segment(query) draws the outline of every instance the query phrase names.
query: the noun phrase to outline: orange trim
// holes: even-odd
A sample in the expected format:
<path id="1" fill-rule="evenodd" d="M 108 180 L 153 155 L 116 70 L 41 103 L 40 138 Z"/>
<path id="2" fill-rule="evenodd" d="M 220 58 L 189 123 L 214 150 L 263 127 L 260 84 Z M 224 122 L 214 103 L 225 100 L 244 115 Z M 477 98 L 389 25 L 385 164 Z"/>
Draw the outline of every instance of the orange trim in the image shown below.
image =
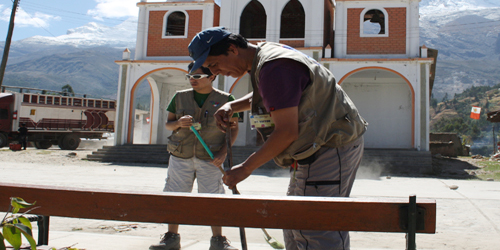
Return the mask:
<path id="1" fill-rule="evenodd" d="M 149 144 L 151 144 L 152 138 L 152 128 L 153 126 L 152 117 L 154 113 L 154 95 L 152 94 L 151 97 L 151 101 L 150 106 L 151 104 L 150 110 L 151 108 L 149 119 L 150 119 L 149 123 L 150 121 L 150 133 Z M 150 85 L 150 89 L 152 90 L 152 89 L 151 84 L 149 80 L 147 80 L 149 85 Z M 152 92 L 151 90 L 151 94 Z"/>
<path id="2" fill-rule="evenodd" d="M 408 86 L 409 86 L 412 93 L 412 118 L 411 143 L 413 148 L 415 148 L 415 137 L 414 139 L 415 133 L 415 92 L 409 80 L 404 76 L 400 73 L 394 70 L 388 68 L 380 67 L 362 67 L 364 68 L 359 68 L 350 72 L 342 77 L 338 82 L 339 85 L 347 78 L 355 73 L 365 70 L 372 69 L 377 69 L 389 71 L 398 75 L 407 82 Z"/>
<path id="3" fill-rule="evenodd" d="M 234 88 L 237 84 L 245 75 L 246 74 L 249 74 L 247 73 L 246 73 L 238 78 L 237 79 L 232 85 L 229 91 L 230 95 L 231 94 Z"/>
<path id="4" fill-rule="evenodd" d="M 133 102 L 135 94 L 135 90 L 146 77 L 155 72 L 165 70 L 178 70 L 183 72 L 188 73 L 187 71 L 179 68 L 170 67 L 166 67 L 164 68 L 159 68 L 146 73 L 137 80 L 134 84 L 130 92 L 129 116 L 128 126 L 127 137 L 127 143 L 133 143 L 131 142 L 132 130 L 132 124 L 134 117 L 132 117 L 133 106 Z M 153 118 L 151 114 L 150 117 L 150 121 L 152 127 L 153 122 Z M 151 139 L 151 135 L 150 133 L 150 137 Z"/>

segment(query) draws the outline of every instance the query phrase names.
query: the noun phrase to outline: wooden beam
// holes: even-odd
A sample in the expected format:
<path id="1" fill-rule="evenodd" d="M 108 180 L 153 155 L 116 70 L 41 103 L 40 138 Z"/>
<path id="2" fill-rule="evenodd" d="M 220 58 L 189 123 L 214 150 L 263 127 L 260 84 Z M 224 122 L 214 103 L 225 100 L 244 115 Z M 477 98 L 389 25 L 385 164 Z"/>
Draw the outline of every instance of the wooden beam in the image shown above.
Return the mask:
<path id="1" fill-rule="evenodd" d="M 405 232 L 400 226 L 400 208 L 408 205 L 408 199 L 389 199 L 385 198 L 375 199 L 311 197 L 223 195 L 209 194 L 167 193 L 162 192 L 152 193 L 145 193 L 59 187 L 0 183 L 0 211 L 7 211 L 10 201 L 9 197 L 20 197 L 29 202 L 36 202 L 37 209 L 30 213 L 51 216 L 55 216 L 109 220 L 141 222 L 228 226 L 237 227 L 269 228 L 315 230 L 390 232 Z M 417 199 L 417 206 L 421 209 L 425 209 L 424 229 L 417 230 L 417 233 L 435 233 L 436 205 L 435 200 L 423 199 Z"/>

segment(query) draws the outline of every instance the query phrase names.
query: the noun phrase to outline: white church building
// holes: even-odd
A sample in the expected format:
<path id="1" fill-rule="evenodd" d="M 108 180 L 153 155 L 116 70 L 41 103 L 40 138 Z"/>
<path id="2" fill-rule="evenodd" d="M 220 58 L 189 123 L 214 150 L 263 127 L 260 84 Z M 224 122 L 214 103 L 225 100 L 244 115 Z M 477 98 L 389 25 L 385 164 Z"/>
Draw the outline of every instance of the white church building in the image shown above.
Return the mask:
<path id="1" fill-rule="evenodd" d="M 134 144 L 135 108 L 135 97 L 139 85 L 148 84 L 151 91 L 149 134 L 148 144 L 166 144 L 170 132 L 164 127 L 167 117 L 167 106 L 176 91 L 191 87 L 185 77 L 190 59 L 187 46 L 197 32 L 213 26 L 223 26 L 233 33 L 240 33 L 252 43 L 264 41 L 280 42 L 291 46 L 314 58 L 332 72 L 341 86 L 348 94 L 369 124 L 365 137 L 365 148 L 422 151 L 429 151 L 429 99 L 435 59 L 429 56 L 427 48 L 419 44 L 419 0 L 380 0 L 376 1 L 342 0 L 221 0 L 220 6 L 212 0 L 205 0 L 150 2 L 143 0 L 138 3 L 139 15 L 135 55 L 132 59 L 128 50 L 124 51 L 123 60 L 116 61 L 120 68 L 117 103 L 117 115 L 115 127 L 115 145 Z M 249 74 L 236 78 L 220 76 L 213 82 L 215 87 L 230 93 L 239 98 L 252 91 Z M 257 146 L 260 142 L 256 132 L 250 129 L 246 112 L 239 121 L 240 130 L 235 146 Z"/>

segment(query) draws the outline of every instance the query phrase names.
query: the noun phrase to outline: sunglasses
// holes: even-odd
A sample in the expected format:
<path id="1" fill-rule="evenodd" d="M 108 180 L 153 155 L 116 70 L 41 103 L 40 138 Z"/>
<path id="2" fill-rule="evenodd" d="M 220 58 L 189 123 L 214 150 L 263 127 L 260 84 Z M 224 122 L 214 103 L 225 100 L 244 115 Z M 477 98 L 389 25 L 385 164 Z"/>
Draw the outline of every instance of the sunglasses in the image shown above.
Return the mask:
<path id="1" fill-rule="evenodd" d="M 205 74 L 196 74 L 192 75 L 190 74 L 186 74 L 186 79 L 194 79 L 196 80 L 209 77 L 209 75 Z"/>

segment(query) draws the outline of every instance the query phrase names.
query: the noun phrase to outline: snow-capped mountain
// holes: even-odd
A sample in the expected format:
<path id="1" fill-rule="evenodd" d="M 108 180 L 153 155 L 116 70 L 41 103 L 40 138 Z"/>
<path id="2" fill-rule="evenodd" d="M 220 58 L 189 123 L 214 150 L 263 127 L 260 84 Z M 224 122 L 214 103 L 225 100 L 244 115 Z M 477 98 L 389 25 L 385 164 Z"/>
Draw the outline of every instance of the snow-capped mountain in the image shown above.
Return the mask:
<path id="1" fill-rule="evenodd" d="M 496 0 L 421 0 L 419 5 L 420 9 L 420 15 L 424 14 L 441 13 L 445 15 L 450 12 L 455 11 L 464 11 L 476 9 L 482 9 L 494 7 L 500 7 L 500 1 Z"/>
<path id="2" fill-rule="evenodd" d="M 112 27 L 107 26 L 93 22 L 92 22 L 80 27 L 68 30 L 66 35 L 55 37 L 35 36 L 12 43 L 15 45 L 18 44 L 27 45 L 40 44 L 52 46 L 58 46 L 67 45 L 77 47 L 87 47 L 104 46 L 124 48 L 126 47 L 131 48 L 135 48 L 137 29 L 137 17 L 131 17 L 119 25 Z"/>

